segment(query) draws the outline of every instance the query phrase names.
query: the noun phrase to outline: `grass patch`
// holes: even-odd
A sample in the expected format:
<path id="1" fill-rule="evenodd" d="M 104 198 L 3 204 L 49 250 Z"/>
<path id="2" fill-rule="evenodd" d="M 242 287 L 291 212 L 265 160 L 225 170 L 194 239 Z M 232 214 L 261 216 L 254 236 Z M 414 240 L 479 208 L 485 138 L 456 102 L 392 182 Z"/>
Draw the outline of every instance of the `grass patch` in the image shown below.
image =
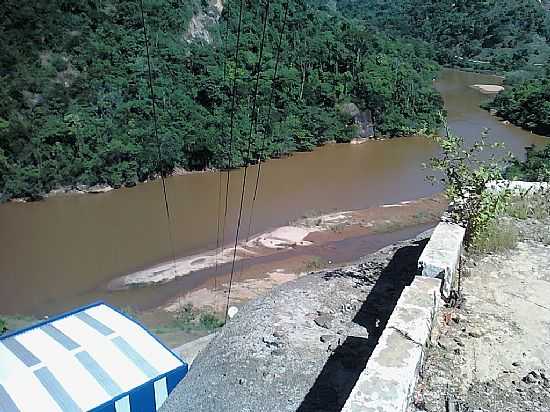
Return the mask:
<path id="1" fill-rule="evenodd" d="M 320 270 L 326 267 L 327 263 L 322 258 L 318 257 L 313 257 L 310 261 L 306 263 L 305 267 L 305 271 L 310 271 L 308 272 Z"/>
<path id="2" fill-rule="evenodd" d="M 481 254 L 502 252 L 512 249 L 517 245 L 519 238 L 519 232 L 517 228 L 510 223 L 504 223 L 497 219 L 493 219 L 483 228 L 481 232 L 477 234 L 470 245 L 470 249 L 475 253 Z"/>
<path id="3" fill-rule="evenodd" d="M 31 324 L 36 323 L 39 319 L 30 316 L 22 315 L 2 315 L 0 318 L 0 334 L 7 333 L 5 332 L 17 330 L 28 326 Z"/>
<path id="4" fill-rule="evenodd" d="M 211 331 L 224 325 L 224 320 L 216 314 L 210 311 L 196 309 L 190 303 L 181 307 L 176 314 L 174 320 L 166 324 L 156 328 L 156 333 L 162 333 L 173 332 L 174 330 L 187 331 Z"/>
<path id="5" fill-rule="evenodd" d="M 548 192 L 519 196 L 514 196 L 509 199 L 504 207 L 504 214 L 515 218 L 524 220 L 525 219 L 531 218 L 539 220 L 550 218 L 550 191 Z"/>

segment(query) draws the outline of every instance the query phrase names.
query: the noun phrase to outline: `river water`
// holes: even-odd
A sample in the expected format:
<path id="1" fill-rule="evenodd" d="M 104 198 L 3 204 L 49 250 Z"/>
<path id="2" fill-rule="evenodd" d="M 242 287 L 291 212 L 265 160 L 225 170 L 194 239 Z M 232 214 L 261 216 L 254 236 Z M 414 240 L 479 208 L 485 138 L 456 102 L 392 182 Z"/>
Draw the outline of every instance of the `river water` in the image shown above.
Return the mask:
<path id="1" fill-rule="evenodd" d="M 156 181 L 102 194 L 63 196 L 32 203 L 7 203 L 0 206 L 0 314 L 38 314 L 69 309 L 97 298 L 105 298 L 118 304 L 130 304 L 135 298 L 148 296 L 143 287 L 120 292 L 118 298 L 105 287 L 114 278 L 171 259 L 172 253 L 160 182 Z M 287 158 L 271 160 L 263 164 L 260 190 L 255 205 L 251 232 L 256 233 L 285 224 L 311 211 L 320 212 L 359 209 L 432 195 L 441 190 L 425 181 L 426 171 L 420 166 L 438 151 L 436 145 L 427 138 L 412 137 L 400 139 L 368 142 L 360 145 L 338 144 L 324 146 L 310 153 L 299 153 Z M 208 172 L 171 177 L 166 182 L 172 220 L 171 229 L 175 255 L 185 256 L 216 247 L 220 173 Z M 525 146 L 546 143 L 547 139 L 503 123 L 478 107 L 487 97 L 468 86 L 475 84 L 499 84 L 501 79 L 494 76 L 445 70 L 435 84 L 443 96 L 448 113 L 448 125 L 452 131 L 472 141 L 487 127 L 495 140 L 504 142 L 512 152 L 521 155 Z M 231 171 L 225 242 L 231 243 L 237 218 L 243 170 Z M 256 170 L 250 167 L 245 202 L 244 235 L 248 228 L 251 196 Z M 221 184 L 224 191 L 226 176 L 224 172 Z"/>

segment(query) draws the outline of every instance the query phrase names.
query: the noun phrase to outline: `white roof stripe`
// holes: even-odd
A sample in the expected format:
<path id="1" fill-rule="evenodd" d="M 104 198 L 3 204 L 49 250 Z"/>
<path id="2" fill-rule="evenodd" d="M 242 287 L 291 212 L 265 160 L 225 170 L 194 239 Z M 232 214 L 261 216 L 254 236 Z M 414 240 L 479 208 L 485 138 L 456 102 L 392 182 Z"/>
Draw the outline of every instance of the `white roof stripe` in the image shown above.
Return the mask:
<path id="1" fill-rule="evenodd" d="M 167 389 L 167 382 L 166 377 L 163 378 L 154 382 L 155 401 L 156 409 L 159 410 L 162 405 L 166 400 L 168 396 Z"/>
<path id="2" fill-rule="evenodd" d="M 4 387 L 18 408 L 22 411 L 35 411 L 37 406 L 40 405 L 40 411 L 56 412 L 61 411 L 59 407 L 31 370 L 25 367 L 19 370 L 3 382 Z"/>
<path id="3" fill-rule="evenodd" d="M 147 381 L 146 377 L 137 367 L 121 354 L 109 338 L 102 335 L 76 317 L 68 317 L 56 321 L 55 325 L 72 339 L 83 347 L 112 378 L 124 392 L 142 384 Z"/>
<path id="4" fill-rule="evenodd" d="M 61 409 L 59 405 L 86 410 L 93 409 L 146 383 L 155 386 L 155 396 L 159 402 L 167 396 L 166 379 L 161 376 L 185 365 L 182 361 L 138 324 L 105 304 L 96 304 L 39 324 L 0 339 L 0 383 L 3 389 L 1 403 L 13 406 L 11 402 L 22 412 L 48 411 L 57 412 Z M 125 400 L 116 402 L 118 410 L 129 407 L 128 396 Z"/>
<path id="5" fill-rule="evenodd" d="M 81 409 L 86 410 L 93 408 L 98 402 L 103 403 L 109 400 L 110 396 L 105 391 L 75 357 L 73 353 L 68 351 L 50 336 L 39 328 L 28 331 L 19 337 L 19 341 L 40 359 L 42 360 L 43 365 L 47 367 L 59 382 L 66 390 Z"/>
<path id="6" fill-rule="evenodd" d="M 129 344 L 135 348 L 139 348 L 139 351 L 148 362 L 158 370 L 159 374 L 165 373 L 181 365 L 181 361 L 168 351 L 154 338 L 146 331 L 134 322 L 128 322 L 128 319 L 119 313 L 106 306 L 96 306 L 86 310 L 86 312 L 106 325 L 117 331 L 118 335 L 124 338 Z"/>

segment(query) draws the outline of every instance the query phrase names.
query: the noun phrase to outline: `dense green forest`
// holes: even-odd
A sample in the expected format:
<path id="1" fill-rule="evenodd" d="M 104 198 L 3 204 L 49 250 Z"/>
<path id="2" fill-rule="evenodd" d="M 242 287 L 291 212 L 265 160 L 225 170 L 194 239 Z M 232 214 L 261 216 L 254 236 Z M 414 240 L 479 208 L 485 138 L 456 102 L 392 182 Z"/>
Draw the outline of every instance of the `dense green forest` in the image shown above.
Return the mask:
<path id="1" fill-rule="evenodd" d="M 546 145 L 543 149 L 537 149 L 533 147 L 526 148 L 526 160 L 522 162 L 517 160 L 513 162 L 506 171 L 505 177 L 509 179 L 516 180 L 533 181 L 550 182 L 550 145 Z"/>
<path id="2" fill-rule="evenodd" d="M 57 187 L 106 183 L 114 186 L 129 185 L 181 168 L 188 170 L 233 167 L 255 161 L 259 157 L 279 156 L 297 150 L 307 150 L 331 140 L 349 141 L 356 130 L 350 115 L 339 108 L 352 101 L 361 109 L 372 111 L 376 133 L 394 136 L 437 130 L 441 122 L 442 102 L 431 83 L 438 70 L 431 49 L 418 42 L 394 40 L 341 16 L 338 12 L 308 6 L 301 0 L 289 2 L 287 19 L 283 0 L 270 1 L 264 49 L 260 51 L 265 3 L 259 0 L 244 0 L 239 53 L 237 49 L 240 0 L 227 1 L 220 17 L 215 4 L 177 0 L 144 0 L 144 12 L 150 43 L 151 68 L 158 121 L 158 147 L 154 129 L 154 117 L 140 4 L 139 0 L 39 0 L 31 2 L 5 0 L 0 11 L 0 73 L 3 86 L 0 90 L 0 195 L 4 198 L 39 195 Z M 189 23 L 193 16 L 212 22 L 206 36 L 193 38 Z M 282 41 L 277 78 L 273 81 L 279 37 Z M 258 78 L 258 99 L 254 98 Z"/>
<path id="3" fill-rule="evenodd" d="M 550 67 L 548 66 L 546 75 L 538 78 L 523 81 L 507 88 L 496 96 L 494 100 L 490 101 L 483 105 L 484 108 L 495 110 L 495 114 L 504 118 L 510 121 L 516 125 L 535 132 L 542 135 L 550 136 Z"/>
<path id="4" fill-rule="evenodd" d="M 550 55 L 550 17 L 539 0 L 338 0 L 338 6 L 344 13 L 364 20 L 367 24 L 384 32 L 408 38 L 420 39 L 429 43 L 435 47 L 438 62 L 456 67 L 505 71 L 524 69 L 528 71 L 535 65 L 546 63 Z"/>

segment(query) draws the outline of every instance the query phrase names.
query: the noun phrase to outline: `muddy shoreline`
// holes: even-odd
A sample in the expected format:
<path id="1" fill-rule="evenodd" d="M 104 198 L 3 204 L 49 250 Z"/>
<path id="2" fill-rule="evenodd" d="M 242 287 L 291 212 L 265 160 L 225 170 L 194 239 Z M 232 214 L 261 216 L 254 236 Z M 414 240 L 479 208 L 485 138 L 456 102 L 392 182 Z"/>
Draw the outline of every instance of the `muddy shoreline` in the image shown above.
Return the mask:
<path id="1" fill-rule="evenodd" d="M 182 331 L 169 327 L 170 323 L 189 307 L 210 313 L 216 313 L 222 318 L 227 305 L 239 307 L 254 299 L 268 294 L 273 288 L 298 279 L 314 271 L 324 269 L 330 270 L 352 262 L 397 242 L 412 238 L 434 227 L 447 204 L 443 194 L 425 198 L 356 211 L 305 218 L 294 223 L 299 226 L 323 221 L 299 243 L 278 248 L 257 248 L 252 254 L 237 261 L 229 301 L 227 296 L 231 266 L 230 262 L 218 265 L 217 271 L 211 268 L 189 273 L 159 284 L 144 283 L 143 290 L 156 290 L 160 292 L 155 298 L 149 297 L 145 305 L 132 305 L 133 309 L 141 319 L 167 341 L 182 344 L 208 332 Z M 327 217 L 334 220 L 332 224 L 327 224 Z M 129 290 L 135 292 L 135 285 Z M 114 293 L 124 293 L 124 289 Z"/>

